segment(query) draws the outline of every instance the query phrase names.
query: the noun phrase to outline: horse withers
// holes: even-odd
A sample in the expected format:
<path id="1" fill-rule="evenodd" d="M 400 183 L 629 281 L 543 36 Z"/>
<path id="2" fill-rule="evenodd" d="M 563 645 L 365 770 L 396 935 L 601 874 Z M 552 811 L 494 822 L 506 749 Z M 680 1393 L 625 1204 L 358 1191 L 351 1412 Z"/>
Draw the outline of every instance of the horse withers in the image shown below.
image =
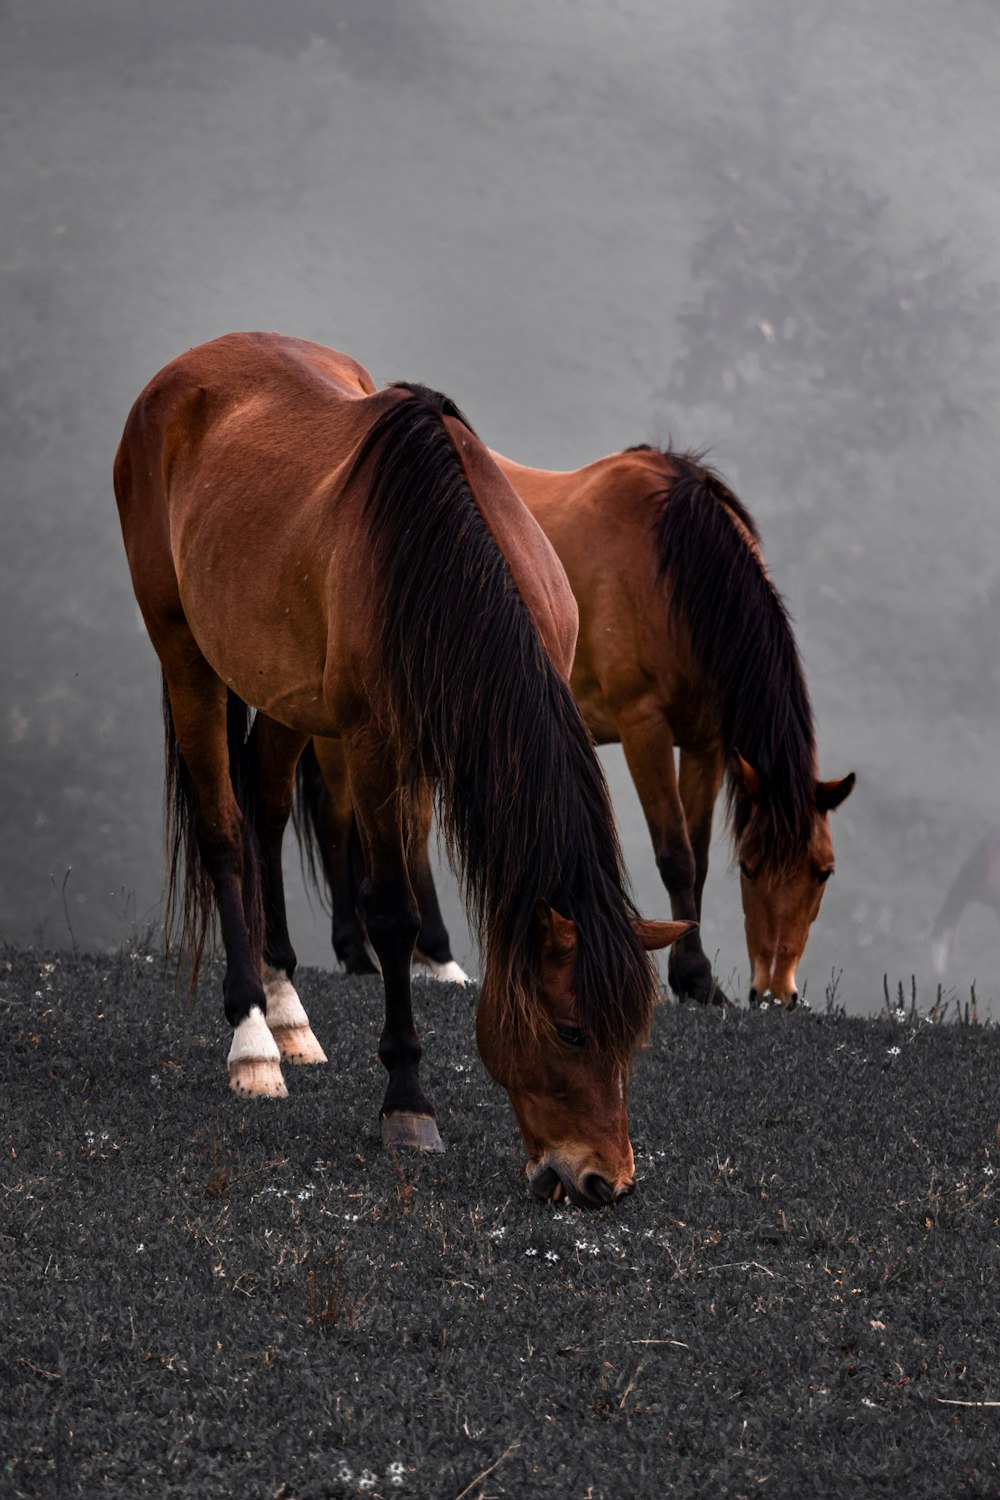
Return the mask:
<path id="1" fill-rule="evenodd" d="M 628 1062 L 648 1030 L 657 985 L 648 953 L 689 932 L 690 922 L 641 922 L 627 897 L 606 785 L 568 684 L 578 623 L 573 594 L 547 540 L 451 401 L 418 385 L 377 390 L 365 369 L 344 354 L 274 334 L 233 334 L 187 352 L 155 376 L 131 408 L 115 463 L 115 491 L 136 596 L 164 673 L 171 887 L 196 964 L 216 910 L 225 951 L 224 1005 L 233 1033 L 229 1085 L 240 1095 L 283 1095 L 281 1060 L 309 1062 L 321 1054 L 293 985 L 295 958 L 285 923 L 280 854 L 300 753 L 313 735 L 341 740 L 366 871 L 359 900 L 385 986 L 385 1021 L 378 1052 L 389 1076 L 380 1116 L 387 1148 L 442 1149 L 433 1110 L 419 1079 L 420 1046 L 410 1006 L 410 962 L 419 925 L 411 851 L 433 794 L 480 933 L 484 964 L 476 1033 L 487 1070 L 507 1089 L 528 1148 L 528 1177 L 536 1195 L 598 1206 L 630 1191 L 635 1182 L 625 1100 Z"/>

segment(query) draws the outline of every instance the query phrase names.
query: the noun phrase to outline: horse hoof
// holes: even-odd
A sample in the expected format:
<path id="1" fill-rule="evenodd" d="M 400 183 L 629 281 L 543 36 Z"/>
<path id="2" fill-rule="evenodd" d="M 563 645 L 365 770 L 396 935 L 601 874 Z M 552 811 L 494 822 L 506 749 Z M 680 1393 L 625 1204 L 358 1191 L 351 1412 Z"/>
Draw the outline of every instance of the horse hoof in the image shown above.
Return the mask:
<path id="1" fill-rule="evenodd" d="M 455 983 L 464 986 L 470 982 L 470 977 L 454 959 L 442 963 L 432 959 L 416 950 L 414 954 L 414 964 L 427 970 L 429 976 L 440 982 Z"/>
<path id="2" fill-rule="evenodd" d="M 433 1117 L 399 1111 L 381 1117 L 381 1125 L 383 1145 L 387 1151 L 414 1150 L 425 1152 L 441 1152 L 445 1149 Z"/>
<path id="3" fill-rule="evenodd" d="M 287 1098 L 287 1089 L 281 1073 L 280 1061 L 272 1059 L 243 1059 L 229 1063 L 229 1089 L 243 1098 L 260 1097 Z"/>
<path id="4" fill-rule="evenodd" d="M 310 1027 L 307 1023 L 305 1026 L 277 1026 L 271 1029 L 271 1034 L 280 1052 L 282 1060 L 296 1065 L 325 1064 L 328 1059 Z"/>

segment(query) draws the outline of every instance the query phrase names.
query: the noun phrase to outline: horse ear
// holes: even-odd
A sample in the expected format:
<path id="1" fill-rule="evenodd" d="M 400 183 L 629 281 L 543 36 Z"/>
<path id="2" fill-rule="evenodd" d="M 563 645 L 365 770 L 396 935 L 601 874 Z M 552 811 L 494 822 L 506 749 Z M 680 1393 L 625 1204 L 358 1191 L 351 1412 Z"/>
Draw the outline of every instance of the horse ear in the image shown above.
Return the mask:
<path id="1" fill-rule="evenodd" d="M 536 903 L 535 912 L 535 922 L 541 937 L 542 957 L 568 958 L 576 951 L 577 941 L 577 925 L 571 920 L 563 917 L 547 903 L 541 900 Z"/>
<path id="2" fill-rule="evenodd" d="M 750 763 L 743 759 L 738 750 L 734 750 L 732 768 L 734 778 L 743 794 L 752 802 L 756 803 L 760 801 L 761 795 L 761 778 L 759 773 Z"/>
<path id="3" fill-rule="evenodd" d="M 828 813 L 839 807 L 852 792 L 856 779 L 855 773 L 851 772 L 841 780 L 825 782 L 818 781 L 816 785 L 816 801 L 818 810 L 822 813 Z"/>
<path id="4" fill-rule="evenodd" d="M 691 931 L 696 930 L 699 924 L 694 921 L 657 921 L 634 918 L 632 924 L 636 934 L 645 951 L 654 951 L 666 948 Z"/>

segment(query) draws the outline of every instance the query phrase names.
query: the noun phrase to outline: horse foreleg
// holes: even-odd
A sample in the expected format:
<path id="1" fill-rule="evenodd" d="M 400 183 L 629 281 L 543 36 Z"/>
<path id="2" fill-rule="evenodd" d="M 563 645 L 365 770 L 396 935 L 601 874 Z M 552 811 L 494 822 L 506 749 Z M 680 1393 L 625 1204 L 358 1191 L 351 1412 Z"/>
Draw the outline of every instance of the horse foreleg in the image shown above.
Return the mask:
<path id="1" fill-rule="evenodd" d="M 294 792 L 295 768 L 305 742 L 304 737 L 258 712 L 252 732 L 255 768 L 254 818 L 259 848 L 264 926 L 262 977 L 266 993 L 266 1022 L 283 1060 L 296 1064 L 326 1063 L 327 1059 L 310 1026 L 308 1017 L 293 983 L 297 959 L 288 933 L 281 854 L 283 837 L 291 809 Z"/>
<path id="2" fill-rule="evenodd" d="M 698 864 L 678 784 L 673 736 L 658 704 L 647 706 L 620 726 L 621 742 L 649 829 L 659 872 L 669 897 L 673 919 L 699 921 L 701 888 L 698 884 Z M 668 981 L 680 1000 L 691 998 L 703 1004 L 726 1004 L 726 999 L 713 975 L 711 965 L 703 949 L 700 932 L 696 929 L 678 940 L 669 950 Z"/>
<path id="3" fill-rule="evenodd" d="M 408 857 L 410 874 L 420 913 L 420 928 L 413 957 L 416 963 L 427 967 L 437 980 L 468 984 L 468 976 L 453 957 L 448 933 L 442 917 L 431 867 L 428 847 L 433 811 L 433 804 L 430 789 L 425 787 L 420 797 L 408 843 Z"/>
<path id="4" fill-rule="evenodd" d="M 679 758 L 679 790 L 688 834 L 695 863 L 693 889 L 697 918 L 701 921 L 702 899 L 708 869 L 714 809 L 723 778 L 723 760 L 720 750 L 714 749 L 696 752 L 682 749 Z M 716 983 L 715 992 L 710 998 L 712 1003 L 724 1005 L 731 1003 Z"/>
<path id="5" fill-rule="evenodd" d="M 383 1142 L 387 1149 L 413 1148 L 428 1151 L 443 1151 L 433 1109 L 422 1088 L 418 1072 L 422 1050 L 413 1019 L 410 986 L 410 965 L 420 924 L 419 909 L 409 876 L 406 854 L 406 814 L 394 759 L 377 733 L 357 731 L 345 744 L 356 815 L 368 872 L 361 886 L 361 902 L 369 939 L 380 962 L 385 993 L 385 1022 L 377 1052 L 390 1077 L 380 1112 Z"/>
<path id="6" fill-rule="evenodd" d="M 223 988 L 225 1014 L 234 1032 L 228 1063 L 231 1090 L 241 1095 L 283 1097 L 287 1092 L 281 1073 L 279 1050 L 265 1022 L 266 1001 L 247 920 L 252 896 L 247 882 L 255 874 L 253 849 L 244 838 L 244 819 L 236 798 L 230 772 L 230 752 L 227 737 L 227 695 L 225 687 L 190 640 L 185 647 L 169 654 L 164 666 L 169 695 L 171 740 L 167 750 L 182 774 L 186 768 L 191 785 L 181 773 L 176 780 L 182 805 L 174 811 L 194 833 L 203 867 L 212 882 L 227 960 Z M 197 902 L 197 894 L 189 889 L 188 896 Z"/>
<path id="7" fill-rule="evenodd" d="M 693 885 L 697 914 L 700 921 L 703 892 L 708 869 L 714 809 L 722 783 L 724 766 L 721 754 L 717 750 L 697 753 L 682 748 L 679 759 L 679 789 L 689 838 L 695 862 Z"/>

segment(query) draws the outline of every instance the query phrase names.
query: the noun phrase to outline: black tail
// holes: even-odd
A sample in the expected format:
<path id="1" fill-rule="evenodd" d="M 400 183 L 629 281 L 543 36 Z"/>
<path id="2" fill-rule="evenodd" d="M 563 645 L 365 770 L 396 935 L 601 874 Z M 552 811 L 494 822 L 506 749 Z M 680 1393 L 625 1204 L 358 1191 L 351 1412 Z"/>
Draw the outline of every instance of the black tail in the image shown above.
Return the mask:
<path id="1" fill-rule="evenodd" d="M 165 840 L 167 876 L 164 928 L 168 953 L 176 943 L 179 958 L 186 959 L 190 967 L 190 989 L 194 990 L 205 951 L 214 944 L 216 903 L 213 885 L 202 860 L 197 837 L 197 793 L 177 741 L 167 683 L 164 675 L 162 694 L 165 755 Z M 254 789 L 256 777 L 256 752 L 250 709 L 234 693 L 227 692 L 227 738 L 232 786 L 243 818 L 243 902 L 252 953 L 259 964 L 263 942 L 264 926 L 259 852 L 254 822 Z"/>

